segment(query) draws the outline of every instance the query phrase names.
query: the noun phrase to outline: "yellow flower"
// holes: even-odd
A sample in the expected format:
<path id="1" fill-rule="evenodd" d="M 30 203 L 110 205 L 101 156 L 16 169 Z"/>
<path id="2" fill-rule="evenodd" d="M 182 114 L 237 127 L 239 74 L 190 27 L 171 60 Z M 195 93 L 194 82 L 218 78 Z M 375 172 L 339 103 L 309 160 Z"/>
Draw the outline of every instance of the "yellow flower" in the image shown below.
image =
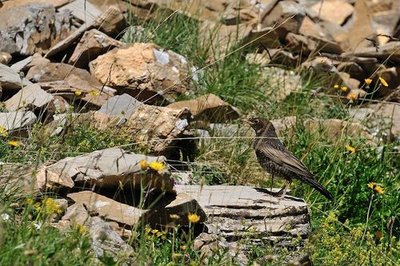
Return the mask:
<path id="1" fill-rule="evenodd" d="M 160 162 L 153 161 L 155 162 L 150 162 L 148 166 L 149 166 L 149 168 L 153 169 L 151 170 L 159 171 L 163 170 L 165 167 L 164 163 Z"/>
<path id="2" fill-rule="evenodd" d="M 5 127 L 1 126 L 0 127 L 0 136 L 5 137 L 9 136 L 8 135 L 8 131 Z"/>
<path id="3" fill-rule="evenodd" d="M 357 96 L 355 93 L 350 93 L 345 97 L 351 101 L 357 100 L 358 97 Z"/>
<path id="4" fill-rule="evenodd" d="M 174 220 L 178 220 L 180 217 L 180 216 L 176 214 L 172 214 L 171 213 L 170 218 Z"/>
<path id="5" fill-rule="evenodd" d="M 183 252 L 184 251 L 187 249 L 187 246 L 185 245 L 181 245 L 180 248 Z"/>
<path id="6" fill-rule="evenodd" d="M 28 205 L 33 205 L 34 204 L 34 200 L 32 198 L 28 198 L 27 197 L 26 202 Z"/>
<path id="7" fill-rule="evenodd" d="M 341 91 L 346 92 L 348 91 L 348 87 L 344 86 L 342 86 L 341 89 Z"/>
<path id="8" fill-rule="evenodd" d="M 100 94 L 100 92 L 98 90 L 94 89 L 92 89 L 89 93 L 89 95 L 94 96 L 99 96 Z"/>
<path id="9" fill-rule="evenodd" d="M 384 194 L 384 189 L 379 185 L 375 182 L 371 182 L 368 184 L 368 188 L 372 189 L 375 193 L 382 194 Z"/>
<path id="10" fill-rule="evenodd" d="M 377 184 L 375 182 L 372 182 L 368 183 L 368 188 L 373 189 Z"/>
<path id="11" fill-rule="evenodd" d="M 147 161 L 145 160 L 141 160 L 139 163 L 141 170 L 146 170 L 149 166 Z"/>
<path id="12" fill-rule="evenodd" d="M 74 93 L 76 96 L 81 96 L 83 92 L 81 91 L 83 90 L 76 89 Z"/>
<path id="13" fill-rule="evenodd" d="M 35 203 L 33 206 L 36 212 L 40 212 L 41 208 L 41 207 L 40 203 Z"/>
<path id="14" fill-rule="evenodd" d="M 372 83 L 372 79 L 368 78 L 364 80 L 366 85 L 370 85 Z"/>
<path id="15" fill-rule="evenodd" d="M 340 86 L 337 84 L 335 84 L 334 87 L 334 89 L 339 89 Z"/>
<path id="16" fill-rule="evenodd" d="M 162 231 L 163 232 L 160 231 L 155 234 L 156 236 L 156 237 L 160 238 L 164 238 L 166 236 L 166 232 Z"/>
<path id="17" fill-rule="evenodd" d="M 352 153 L 352 154 L 356 152 L 356 149 L 353 147 L 349 145 L 348 145 L 345 147 L 348 152 Z"/>
<path id="18" fill-rule="evenodd" d="M 384 190 L 381 186 L 377 185 L 374 190 L 375 192 L 382 195 L 383 193 L 384 195 Z"/>
<path id="19" fill-rule="evenodd" d="M 199 222 L 200 220 L 200 216 L 196 214 L 189 213 L 188 216 L 188 218 L 189 222 L 194 224 Z"/>
<path id="20" fill-rule="evenodd" d="M 382 85 L 386 87 L 388 87 L 389 86 L 387 82 L 384 78 L 380 77 L 379 78 L 379 79 Z"/>
<path id="21" fill-rule="evenodd" d="M 17 147 L 21 146 L 21 142 L 20 141 L 12 140 L 10 141 L 8 141 L 8 145 L 12 146 L 13 147 Z"/>
<path id="22" fill-rule="evenodd" d="M 53 199 L 51 198 L 47 198 L 42 201 L 42 207 L 46 215 L 47 214 L 61 214 L 62 210 L 58 203 Z"/>
<path id="23" fill-rule="evenodd" d="M 76 228 L 79 234 L 84 235 L 87 231 L 87 227 L 83 225 L 79 224 L 76 226 Z"/>
<path id="24" fill-rule="evenodd" d="M 152 230 L 151 227 L 150 227 L 147 225 L 146 224 L 145 231 L 148 235 L 151 231 Z"/>

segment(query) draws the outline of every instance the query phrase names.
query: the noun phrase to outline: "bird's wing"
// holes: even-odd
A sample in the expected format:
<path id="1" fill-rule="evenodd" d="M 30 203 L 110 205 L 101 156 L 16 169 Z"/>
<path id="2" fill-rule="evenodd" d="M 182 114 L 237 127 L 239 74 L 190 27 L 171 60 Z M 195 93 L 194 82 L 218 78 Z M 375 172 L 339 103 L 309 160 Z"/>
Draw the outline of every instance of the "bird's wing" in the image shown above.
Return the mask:
<path id="1" fill-rule="evenodd" d="M 286 149 L 278 148 L 271 146 L 264 145 L 260 145 L 258 148 L 260 152 L 261 152 L 271 160 L 279 165 L 286 167 L 288 169 L 298 175 L 304 176 L 306 177 L 313 178 L 313 174 L 308 170 L 304 164 L 293 155 L 290 151 Z"/>

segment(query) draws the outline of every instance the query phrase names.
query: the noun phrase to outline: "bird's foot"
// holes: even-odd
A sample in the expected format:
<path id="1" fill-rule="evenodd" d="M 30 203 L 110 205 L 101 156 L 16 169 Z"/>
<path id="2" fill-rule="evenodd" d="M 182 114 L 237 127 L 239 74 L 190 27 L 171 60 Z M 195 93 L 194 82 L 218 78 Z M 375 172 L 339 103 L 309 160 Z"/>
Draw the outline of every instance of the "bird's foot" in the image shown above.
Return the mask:
<path id="1" fill-rule="evenodd" d="M 262 192 L 264 192 L 270 195 L 275 197 L 279 197 L 279 198 L 283 196 L 284 197 L 286 193 L 284 190 L 285 189 L 282 189 L 278 191 L 274 191 L 267 189 L 263 188 L 265 189 L 262 189 Z"/>

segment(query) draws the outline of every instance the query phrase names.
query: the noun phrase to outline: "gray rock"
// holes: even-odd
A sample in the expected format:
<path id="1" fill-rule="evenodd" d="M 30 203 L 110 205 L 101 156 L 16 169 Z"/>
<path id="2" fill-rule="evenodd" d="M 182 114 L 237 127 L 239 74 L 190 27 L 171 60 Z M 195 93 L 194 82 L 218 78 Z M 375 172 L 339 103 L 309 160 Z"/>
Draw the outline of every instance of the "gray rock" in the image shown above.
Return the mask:
<path id="1" fill-rule="evenodd" d="M 21 78 L 20 74 L 9 67 L 5 65 L 1 64 L 0 65 L 0 83 L 2 88 L 5 89 L 19 89 L 24 86 L 31 84 L 27 79 L 23 78 Z"/>
<path id="2" fill-rule="evenodd" d="M 42 108 L 48 106 L 54 99 L 52 95 L 42 90 L 40 86 L 36 84 L 32 84 L 23 88 L 16 94 L 5 102 L 6 109 L 10 111 L 14 111 L 23 108 L 27 108 L 31 107 L 36 108 Z"/>
<path id="3" fill-rule="evenodd" d="M 108 115 L 102 112 L 97 111 L 93 113 L 87 113 L 85 117 L 81 116 L 83 120 L 93 123 L 96 128 L 103 130 L 113 128 L 121 128 L 127 132 L 131 132 L 132 139 L 137 143 L 151 150 L 152 154 L 162 155 L 166 155 L 176 152 L 179 148 L 183 153 L 191 154 L 194 150 L 189 146 L 195 144 L 186 142 L 181 144 L 180 141 L 186 141 L 182 138 L 190 136 L 186 129 L 189 125 L 190 112 L 186 109 L 177 110 L 165 107 L 161 107 L 143 104 L 140 104 L 128 118 L 122 118 L 119 116 Z"/>
<path id="4" fill-rule="evenodd" d="M 69 221 L 73 224 L 85 225 L 89 220 L 90 218 L 88 211 L 82 203 L 76 203 L 68 207 L 64 215 L 61 219 L 64 220 Z"/>
<path id="5" fill-rule="evenodd" d="M 265 87 L 267 87 L 266 94 L 269 100 L 273 102 L 280 102 L 284 100 L 292 93 L 298 91 L 302 86 L 301 76 L 297 74 L 293 71 L 285 70 L 280 68 L 274 67 L 263 68 L 261 75 L 261 83 Z"/>
<path id="6" fill-rule="evenodd" d="M 101 257 L 107 254 L 108 255 L 116 256 L 122 252 L 123 253 L 128 254 L 133 253 L 133 248 L 126 243 L 114 230 L 112 230 L 111 226 L 104 221 L 99 217 L 91 217 L 88 223 L 88 227 L 90 236 L 92 240 L 92 247 L 97 257 Z"/>
<path id="7" fill-rule="evenodd" d="M 41 53 L 52 47 L 50 46 L 69 33 L 70 29 L 69 19 L 70 17 L 68 13 L 56 14 L 55 9 L 51 4 L 33 3 L 26 5 L 12 8 L 4 10 L 0 10 L 0 17 L 8 17 L 0 21 L 0 33 L 1 39 L 0 46 L 0 50 L 12 54 L 17 53 L 21 55 L 32 55 L 37 52 Z"/>
<path id="8" fill-rule="evenodd" d="M 112 188 L 122 187 L 141 189 L 142 186 L 148 186 L 149 189 L 156 189 L 166 191 L 171 191 L 173 183 L 170 177 L 170 173 L 164 157 L 145 156 L 145 155 L 130 153 L 118 148 L 111 148 L 93 152 L 76 157 L 68 157 L 48 166 L 43 166 L 38 172 L 36 176 L 37 187 L 41 189 L 52 188 L 59 186 L 72 188 L 77 181 L 88 186 L 98 186 Z M 152 169 L 148 166 L 144 167 L 140 162 L 144 160 L 151 166 L 151 162 L 158 162 L 163 163 L 165 167 L 157 171 Z"/>
<path id="9" fill-rule="evenodd" d="M 64 93 L 63 96 L 72 99 L 80 99 L 95 106 L 100 106 L 108 99 L 114 95 L 114 90 L 105 89 L 101 83 L 92 76 L 90 74 L 87 70 L 74 67 L 74 66 L 62 63 L 48 63 L 44 62 L 43 64 L 36 65 L 30 68 L 26 76 L 30 80 L 40 83 L 41 87 L 47 91 L 51 92 Z"/>
<path id="10" fill-rule="evenodd" d="M 239 118 L 240 114 L 239 110 L 221 99 L 217 96 L 213 94 L 207 94 L 191 100 L 182 101 L 178 101 L 168 105 L 168 108 L 176 109 L 180 109 L 187 108 L 190 110 L 194 120 L 200 120 L 207 121 L 213 123 L 222 123 Z"/>
<path id="11" fill-rule="evenodd" d="M 105 53 L 112 49 L 117 47 L 121 47 L 124 45 L 122 42 L 118 41 L 95 29 L 85 32 L 70 58 L 68 63 L 76 67 L 87 68 L 89 61 L 96 59 L 100 55 Z"/>
<path id="12" fill-rule="evenodd" d="M 223 237 L 229 241 L 233 241 L 244 238 L 248 240 L 258 241 L 262 239 L 265 241 L 281 241 L 283 245 L 290 246 L 290 240 L 296 239 L 300 236 L 303 243 L 310 233 L 309 215 L 307 205 L 304 201 L 294 197 L 288 196 L 280 200 L 262 191 L 264 190 L 245 186 L 203 186 L 197 185 L 187 186 L 177 185 L 175 190 L 179 193 L 186 193 L 196 199 L 208 217 L 206 224 L 209 228 L 209 233 L 213 233 Z M 251 232 L 248 228 L 252 228 Z"/>
<path id="13" fill-rule="evenodd" d="M 17 131 L 25 129 L 29 126 L 36 122 L 37 118 L 33 112 L 29 111 L 15 111 L 17 112 L 0 113 L 0 127 L 4 128 L 8 131 Z"/>
<path id="14" fill-rule="evenodd" d="M 118 95 L 111 98 L 106 101 L 101 107 L 99 111 L 108 115 L 117 116 L 119 116 L 123 118 L 129 118 L 134 112 L 142 103 L 137 100 L 133 97 L 127 94 L 121 94 L 123 95 Z"/>
<path id="15" fill-rule="evenodd" d="M 23 71 L 23 72 L 27 71 L 32 67 L 38 65 L 43 65 L 51 62 L 47 59 L 42 57 L 40 54 L 37 53 L 33 55 L 26 58 L 22 60 L 17 62 L 10 66 L 14 71 L 19 73 L 19 72 Z"/>
<path id="16" fill-rule="evenodd" d="M 173 102 L 177 96 L 188 92 L 190 88 L 189 70 L 191 66 L 183 56 L 168 50 L 164 50 L 156 45 L 151 43 L 136 43 L 131 46 L 123 48 L 116 48 L 90 62 L 90 72 L 103 84 L 118 89 L 123 89 L 133 95 L 139 100 L 145 101 L 149 103 L 166 100 L 168 102 Z"/>
<path id="17" fill-rule="evenodd" d="M 79 213 L 83 213 L 79 209 L 82 204 L 89 213 L 95 213 L 101 216 L 110 221 L 112 221 L 132 227 L 137 226 L 142 219 L 147 210 L 145 210 L 124 204 L 91 191 L 80 191 L 82 192 L 71 193 L 66 196 L 73 200 L 78 209 L 71 211 L 67 216 L 62 217 L 66 219 L 74 216 L 74 211 L 78 216 L 74 219 L 79 219 L 80 222 L 84 216 Z"/>

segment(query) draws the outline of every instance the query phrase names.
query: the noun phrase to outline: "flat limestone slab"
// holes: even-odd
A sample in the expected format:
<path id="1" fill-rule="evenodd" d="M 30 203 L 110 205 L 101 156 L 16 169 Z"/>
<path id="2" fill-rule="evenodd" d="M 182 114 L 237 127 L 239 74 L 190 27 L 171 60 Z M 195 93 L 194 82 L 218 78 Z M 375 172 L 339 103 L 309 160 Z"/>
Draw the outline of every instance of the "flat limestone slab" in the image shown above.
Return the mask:
<path id="1" fill-rule="evenodd" d="M 310 222 L 307 204 L 301 199 L 289 196 L 279 199 L 268 194 L 264 190 L 246 186 L 227 186 L 223 185 L 213 186 L 185 185 L 176 185 L 175 188 L 178 193 L 186 193 L 196 200 L 208 216 L 207 225 L 212 232 L 225 237 L 228 241 L 235 240 L 245 237 L 249 237 L 254 240 L 280 242 L 284 245 L 290 245 L 292 239 L 295 240 L 300 236 L 303 240 L 308 237 L 310 230 Z"/>
<path id="2" fill-rule="evenodd" d="M 38 189 L 50 189 L 60 187 L 73 188 L 77 182 L 92 186 L 100 186 L 106 188 L 118 188 L 122 186 L 126 187 L 139 189 L 142 186 L 149 186 L 149 189 L 158 189 L 164 191 L 172 191 L 172 181 L 170 178 L 170 172 L 165 162 L 165 157 L 157 157 L 131 153 L 118 148 L 110 148 L 108 149 L 100 150 L 74 157 L 68 157 L 50 165 L 41 167 L 36 176 L 36 181 Z M 166 166 L 158 171 L 147 168 L 142 170 L 141 161 L 146 161 L 148 165 L 154 162 L 158 162 Z"/>

